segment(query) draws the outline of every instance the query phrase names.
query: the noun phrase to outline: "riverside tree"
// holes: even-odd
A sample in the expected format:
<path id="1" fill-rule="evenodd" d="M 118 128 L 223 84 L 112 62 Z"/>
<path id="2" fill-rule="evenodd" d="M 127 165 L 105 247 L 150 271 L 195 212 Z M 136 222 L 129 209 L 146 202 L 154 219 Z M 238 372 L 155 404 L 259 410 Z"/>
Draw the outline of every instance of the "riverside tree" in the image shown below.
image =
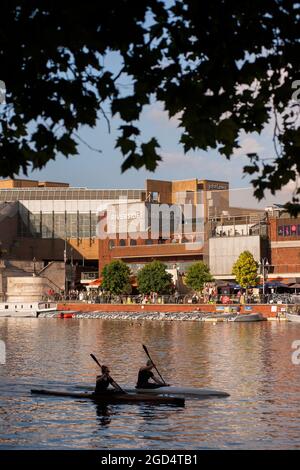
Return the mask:
<path id="1" fill-rule="evenodd" d="M 184 0 L 165 1 L 159 0 L 144 0 L 136 3 L 131 0 L 85 0 L 84 7 L 81 2 L 41 0 L 3 0 L 1 4 L 0 27 L 0 79 L 6 94 L 0 105 L 0 176 L 13 176 L 21 171 L 27 172 L 28 167 L 41 168 L 60 154 L 71 156 L 78 153 L 78 145 L 81 140 L 79 130 L 82 125 L 94 127 L 99 120 L 109 127 L 109 115 L 119 116 L 121 123 L 116 144 L 124 156 L 123 171 L 131 167 L 154 170 L 161 159 L 158 142 L 154 136 L 147 140 L 141 139 L 139 121 L 145 106 L 157 101 L 161 102 L 170 117 L 178 116 L 181 132 L 180 142 L 184 151 L 215 148 L 228 159 L 239 146 L 241 134 L 261 133 L 266 124 L 273 130 L 274 149 L 269 158 L 263 159 L 256 153 L 248 153 L 249 161 L 243 171 L 251 175 L 256 197 L 262 200 L 265 190 L 270 189 L 273 193 L 288 183 L 296 183 L 300 170 L 300 122 L 298 118 L 300 103 L 300 43 L 299 38 L 300 16 L 300 3 L 290 0 Z M 296 185 L 293 204 L 286 207 L 293 213 L 300 211 Z M 113 51 L 119 60 L 110 61 L 108 56 Z"/>
<path id="2" fill-rule="evenodd" d="M 246 289 L 246 295 L 248 292 L 248 288 L 252 285 L 256 285 L 258 277 L 257 276 L 258 265 L 251 252 L 247 251 L 242 252 L 237 260 L 233 266 L 232 270 L 232 274 L 235 275 L 236 280 L 240 286 Z"/>
<path id="3" fill-rule="evenodd" d="M 152 261 L 144 266 L 137 274 L 138 286 L 139 291 L 144 294 L 149 294 L 152 292 L 159 294 L 169 294 L 172 290 L 172 275 L 166 271 L 166 265 L 159 261 Z"/>
<path id="4" fill-rule="evenodd" d="M 103 280 L 101 286 L 104 290 L 116 295 L 125 294 L 130 294 L 132 289 L 130 281 L 130 270 L 128 266 L 123 261 L 119 260 L 115 260 L 104 266 L 102 273 Z"/>
<path id="5" fill-rule="evenodd" d="M 204 262 L 200 261 L 193 264 L 188 268 L 187 273 L 185 277 L 185 284 L 192 289 L 197 292 L 201 292 L 205 283 L 213 281 L 213 279 L 208 266 Z"/>

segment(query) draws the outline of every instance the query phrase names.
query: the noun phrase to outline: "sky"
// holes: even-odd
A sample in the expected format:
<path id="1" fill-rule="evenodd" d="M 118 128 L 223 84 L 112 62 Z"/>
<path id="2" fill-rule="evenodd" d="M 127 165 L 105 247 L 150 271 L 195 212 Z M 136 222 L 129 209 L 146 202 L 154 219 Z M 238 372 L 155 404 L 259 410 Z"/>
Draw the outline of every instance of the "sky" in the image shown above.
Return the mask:
<path id="1" fill-rule="evenodd" d="M 258 204 L 261 208 L 274 203 L 285 203 L 290 198 L 293 185 L 289 185 L 274 197 L 267 196 L 260 204 L 253 198 L 250 177 L 243 176 L 243 166 L 249 161 L 245 154 L 256 151 L 262 158 L 271 158 L 274 154 L 271 124 L 267 126 L 262 134 L 241 135 L 240 142 L 241 148 L 237 150 L 229 161 L 215 150 L 201 151 L 191 151 L 184 155 L 183 146 L 179 144 L 180 134 L 179 121 L 175 118 L 169 119 L 161 103 L 154 103 L 144 109 L 141 120 L 142 137 L 148 140 L 153 136 L 157 138 L 161 146 L 160 150 L 163 160 L 154 173 L 142 169 L 138 170 L 132 169 L 122 174 L 121 169 L 123 157 L 120 151 L 114 147 L 120 123 L 118 117 L 110 119 L 111 130 L 110 134 L 105 120 L 100 120 L 94 130 L 83 126 L 79 132 L 80 138 L 88 144 L 79 143 L 79 155 L 66 158 L 60 154 L 55 161 L 49 162 L 45 168 L 39 171 L 30 171 L 27 177 L 31 179 L 67 182 L 76 187 L 102 188 L 115 189 L 132 188 L 143 189 L 147 178 L 152 179 L 175 180 L 196 178 L 228 181 L 233 190 L 232 197 L 243 206 L 254 207 Z M 91 150 L 91 147 L 101 150 L 102 152 Z M 244 188 L 239 193 L 238 188 Z"/>

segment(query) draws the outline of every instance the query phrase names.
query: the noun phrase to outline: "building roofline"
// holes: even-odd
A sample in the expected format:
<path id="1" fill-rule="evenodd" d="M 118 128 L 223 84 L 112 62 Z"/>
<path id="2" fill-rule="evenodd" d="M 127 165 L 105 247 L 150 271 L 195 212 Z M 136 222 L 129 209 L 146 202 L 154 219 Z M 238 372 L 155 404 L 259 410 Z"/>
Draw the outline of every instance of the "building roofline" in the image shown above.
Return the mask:
<path id="1" fill-rule="evenodd" d="M 1 188 L 0 186 L 0 191 L 36 191 L 34 190 L 41 191 L 52 191 L 63 190 L 67 191 L 72 190 L 77 190 L 98 191 L 138 191 L 143 192 L 147 191 L 143 188 L 98 188 L 76 187 L 63 187 L 58 186 L 56 187 L 30 187 L 8 188 Z"/>

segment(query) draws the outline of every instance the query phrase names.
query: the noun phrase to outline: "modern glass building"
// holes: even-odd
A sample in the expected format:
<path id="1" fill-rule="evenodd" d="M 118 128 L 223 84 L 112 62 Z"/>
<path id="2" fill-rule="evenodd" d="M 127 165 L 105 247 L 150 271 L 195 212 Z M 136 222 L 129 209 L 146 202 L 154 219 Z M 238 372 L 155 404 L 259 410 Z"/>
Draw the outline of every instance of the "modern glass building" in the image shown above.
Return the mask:
<path id="1" fill-rule="evenodd" d="M 95 242 L 96 234 L 97 214 L 112 204 L 116 204 L 121 200 L 125 199 L 131 202 L 137 202 L 144 201 L 146 192 L 142 190 L 121 189 L 115 190 L 62 187 L 60 183 L 46 183 L 33 185 L 31 180 L 23 180 L 23 186 L 27 181 L 28 187 L 16 187 L 19 180 L 8 180 L 0 182 L 0 223 L 2 227 L 0 233 L 8 229 L 8 217 L 13 218 L 14 222 L 9 238 L 10 244 L 8 251 L 13 257 L 26 258 L 31 258 L 33 254 L 37 258 L 47 261 L 53 259 L 60 260 L 63 256 L 60 244 L 55 242 L 61 241 L 68 244 L 74 258 L 98 261 L 98 248 Z M 8 187 L 8 181 L 13 181 L 13 187 Z M 58 245 L 56 251 L 53 245 Z M 28 254 L 28 244 L 31 249 Z M 23 253 L 19 247 L 23 246 Z"/>

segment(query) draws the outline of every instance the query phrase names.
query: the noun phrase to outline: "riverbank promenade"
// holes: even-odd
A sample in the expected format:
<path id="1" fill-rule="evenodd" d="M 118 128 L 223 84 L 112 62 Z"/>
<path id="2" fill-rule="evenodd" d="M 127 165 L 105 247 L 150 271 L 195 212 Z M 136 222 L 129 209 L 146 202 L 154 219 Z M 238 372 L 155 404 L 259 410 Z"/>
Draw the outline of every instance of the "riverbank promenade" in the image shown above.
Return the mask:
<path id="1" fill-rule="evenodd" d="M 60 302 L 58 305 L 58 310 L 64 310 L 77 311 L 90 313 L 91 312 L 132 312 L 134 313 L 151 312 L 194 313 L 192 312 L 215 313 L 237 313 L 237 305 L 226 305 L 226 306 L 215 304 L 131 304 L 105 304 L 78 302 Z M 266 318 L 278 318 L 283 317 L 286 310 L 286 305 L 282 304 L 273 305 L 271 304 L 251 304 L 240 306 L 240 314 L 261 313 Z"/>

